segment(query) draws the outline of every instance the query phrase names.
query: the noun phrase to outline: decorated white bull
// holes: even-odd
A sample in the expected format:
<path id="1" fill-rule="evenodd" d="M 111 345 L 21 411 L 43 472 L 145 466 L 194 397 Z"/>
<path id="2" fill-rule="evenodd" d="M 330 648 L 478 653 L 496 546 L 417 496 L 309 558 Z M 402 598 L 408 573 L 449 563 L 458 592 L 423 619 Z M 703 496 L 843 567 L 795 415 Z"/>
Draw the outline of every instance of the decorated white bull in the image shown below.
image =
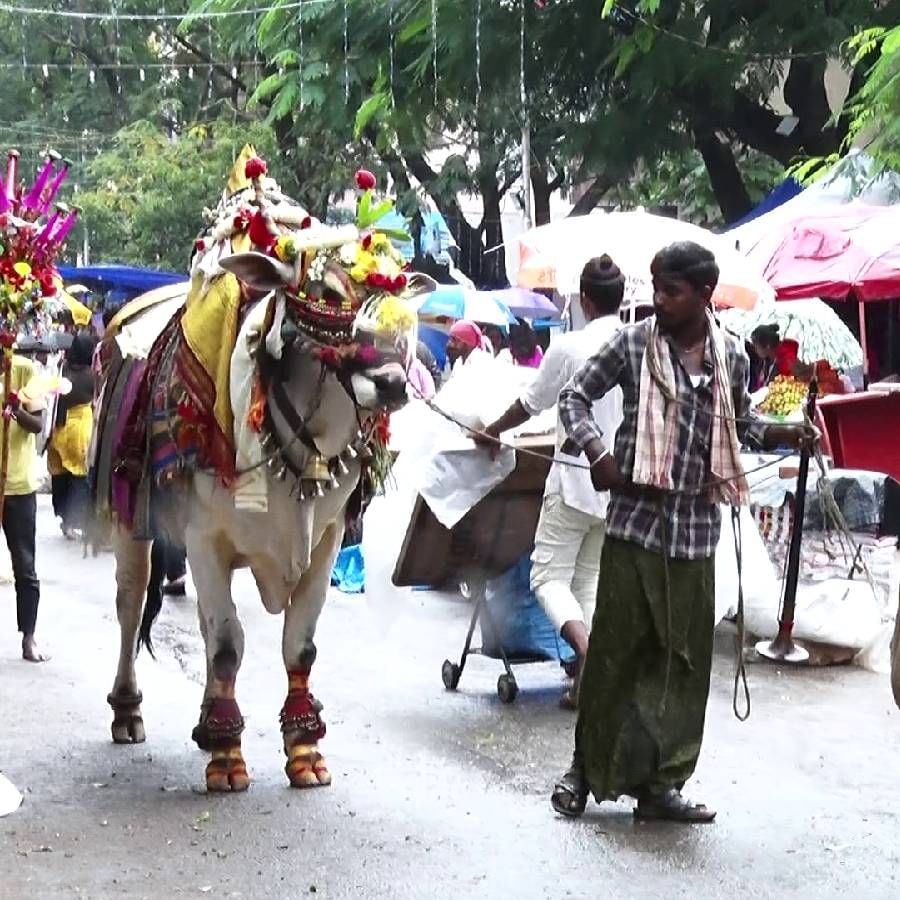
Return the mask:
<path id="1" fill-rule="evenodd" d="M 150 565 L 150 539 L 163 530 L 184 540 L 198 598 L 200 626 L 207 650 L 207 683 L 194 740 L 213 755 L 205 771 L 209 791 L 241 791 L 250 781 L 241 751 L 242 715 L 235 695 L 245 636 L 231 590 L 233 570 L 250 567 L 267 611 L 284 615 L 282 651 L 288 684 L 281 719 L 289 782 L 296 787 L 326 786 L 332 779 L 318 745 L 326 729 L 308 683 L 316 652 L 314 634 L 344 530 L 345 509 L 355 489 L 378 481 L 386 466 L 384 415 L 405 402 L 408 355 L 415 346 L 413 295 L 434 286 L 424 278 L 403 273 L 403 260 L 375 225 L 387 207 L 373 202 L 369 173 L 357 175 L 362 193 L 356 225 L 331 228 L 315 223 L 265 176 L 265 164 L 246 149 L 209 233 L 197 243 L 189 295 L 182 306 L 183 289 L 172 289 L 161 303 L 140 299 L 113 322 L 104 346 L 105 372 L 96 445 L 98 505 L 113 512 L 121 654 L 109 701 L 114 711 L 112 737 L 118 744 L 145 740 L 134 662 Z"/>

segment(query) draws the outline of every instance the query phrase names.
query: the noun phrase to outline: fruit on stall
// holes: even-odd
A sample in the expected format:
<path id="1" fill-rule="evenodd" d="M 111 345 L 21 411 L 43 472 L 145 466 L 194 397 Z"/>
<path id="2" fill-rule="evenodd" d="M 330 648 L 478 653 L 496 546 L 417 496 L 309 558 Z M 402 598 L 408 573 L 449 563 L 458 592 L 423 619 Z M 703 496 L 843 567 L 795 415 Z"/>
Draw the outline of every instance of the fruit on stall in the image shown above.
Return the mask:
<path id="1" fill-rule="evenodd" d="M 766 414 L 780 416 L 786 416 L 800 409 L 808 393 L 808 384 L 792 376 L 778 375 L 771 381 L 767 394 L 759 407 L 759 411 Z"/>

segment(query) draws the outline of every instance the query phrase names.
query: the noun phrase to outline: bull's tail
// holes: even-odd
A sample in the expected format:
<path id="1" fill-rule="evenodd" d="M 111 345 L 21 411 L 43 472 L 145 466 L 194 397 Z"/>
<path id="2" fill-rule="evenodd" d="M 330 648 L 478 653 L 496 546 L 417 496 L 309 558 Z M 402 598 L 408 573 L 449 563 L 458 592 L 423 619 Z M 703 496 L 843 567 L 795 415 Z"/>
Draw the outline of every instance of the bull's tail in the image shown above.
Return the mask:
<path id="1" fill-rule="evenodd" d="M 151 553 L 151 568 L 142 618 L 139 628 L 137 649 L 146 648 L 151 657 L 155 659 L 155 651 L 152 639 L 152 628 L 161 611 L 163 603 L 163 583 L 165 575 L 165 558 L 164 551 L 160 553 L 162 541 L 156 540 L 153 544 L 153 549 Z"/>

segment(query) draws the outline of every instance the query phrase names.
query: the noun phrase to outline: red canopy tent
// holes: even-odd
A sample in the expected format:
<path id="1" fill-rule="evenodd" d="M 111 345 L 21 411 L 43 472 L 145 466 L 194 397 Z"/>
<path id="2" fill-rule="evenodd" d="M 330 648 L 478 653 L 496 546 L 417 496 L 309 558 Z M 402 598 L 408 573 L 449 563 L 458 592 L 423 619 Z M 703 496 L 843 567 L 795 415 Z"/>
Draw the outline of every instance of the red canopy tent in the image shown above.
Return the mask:
<path id="1" fill-rule="evenodd" d="M 789 221 L 754 247 L 749 256 L 763 271 L 765 277 L 775 290 L 777 299 L 819 298 L 856 301 L 859 305 L 860 342 L 866 355 L 866 334 L 864 302 L 900 297 L 900 208 L 849 203 Z"/>
<path id="2" fill-rule="evenodd" d="M 860 342 L 863 349 L 865 376 L 869 374 L 865 311 L 866 302 L 900 297 L 900 208 L 848 203 L 788 221 L 759 242 L 748 255 L 761 269 L 780 300 L 814 297 L 858 303 Z M 823 398 L 820 407 L 837 466 L 881 470 L 900 480 L 900 461 L 895 450 L 900 443 L 900 394 L 869 393 Z"/>

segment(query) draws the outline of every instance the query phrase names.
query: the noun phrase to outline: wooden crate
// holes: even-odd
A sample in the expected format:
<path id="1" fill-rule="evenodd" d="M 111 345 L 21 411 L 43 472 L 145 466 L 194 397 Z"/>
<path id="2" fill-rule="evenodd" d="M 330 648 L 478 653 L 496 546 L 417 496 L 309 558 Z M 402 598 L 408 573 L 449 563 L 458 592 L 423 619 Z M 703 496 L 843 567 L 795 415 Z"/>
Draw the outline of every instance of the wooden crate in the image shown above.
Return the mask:
<path id="1" fill-rule="evenodd" d="M 501 574 L 532 549 L 546 480 L 554 450 L 552 435 L 516 439 L 516 447 L 543 454 L 542 458 L 518 452 L 514 471 L 449 530 L 440 524 L 421 497 L 417 498 L 393 575 L 393 583 L 398 586 L 439 586 L 453 579 L 463 580 L 476 573 L 486 578 Z"/>

